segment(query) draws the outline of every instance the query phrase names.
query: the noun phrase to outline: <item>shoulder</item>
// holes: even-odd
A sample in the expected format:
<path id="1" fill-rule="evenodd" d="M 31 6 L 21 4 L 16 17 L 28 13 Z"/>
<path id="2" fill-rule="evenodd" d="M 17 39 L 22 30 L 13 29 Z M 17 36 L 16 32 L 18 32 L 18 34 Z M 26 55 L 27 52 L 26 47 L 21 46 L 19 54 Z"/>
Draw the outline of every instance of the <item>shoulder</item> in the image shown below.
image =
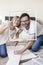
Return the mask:
<path id="1" fill-rule="evenodd" d="M 1 25 L 0 23 L 0 27 L 4 27 L 5 25 L 3 22 Z"/>
<path id="2" fill-rule="evenodd" d="M 30 24 L 38 23 L 36 22 L 38 21 L 31 20 L 30 19 Z"/>
<path id="3" fill-rule="evenodd" d="M 30 27 L 35 26 L 37 25 L 37 21 L 30 20 Z"/>

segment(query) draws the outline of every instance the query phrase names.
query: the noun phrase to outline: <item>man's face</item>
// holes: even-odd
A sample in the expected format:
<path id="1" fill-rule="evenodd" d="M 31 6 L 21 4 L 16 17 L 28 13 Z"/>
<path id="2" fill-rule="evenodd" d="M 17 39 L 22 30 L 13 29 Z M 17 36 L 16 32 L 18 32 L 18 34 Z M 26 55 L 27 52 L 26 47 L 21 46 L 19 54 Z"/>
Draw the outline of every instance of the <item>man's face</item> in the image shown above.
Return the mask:
<path id="1" fill-rule="evenodd" d="M 22 17 L 21 20 L 21 25 L 26 28 L 28 27 L 30 23 L 30 18 L 29 20 L 27 16 L 24 17 Z"/>

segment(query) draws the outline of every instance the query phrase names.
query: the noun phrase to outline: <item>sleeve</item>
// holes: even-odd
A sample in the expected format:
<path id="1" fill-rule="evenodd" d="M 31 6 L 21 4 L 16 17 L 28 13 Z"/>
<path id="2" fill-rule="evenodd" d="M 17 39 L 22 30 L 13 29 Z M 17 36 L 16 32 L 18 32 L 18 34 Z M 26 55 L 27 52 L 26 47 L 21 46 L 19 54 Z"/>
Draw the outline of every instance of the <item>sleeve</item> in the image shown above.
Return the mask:
<path id="1" fill-rule="evenodd" d="M 37 27 L 36 26 L 36 22 L 34 21 L 33 20 L 30 24 L 30 29 L 29 30 L 30 34 L 34 34 L 35 33 L 36 34 L 37 33 L 36 29 Z"/>

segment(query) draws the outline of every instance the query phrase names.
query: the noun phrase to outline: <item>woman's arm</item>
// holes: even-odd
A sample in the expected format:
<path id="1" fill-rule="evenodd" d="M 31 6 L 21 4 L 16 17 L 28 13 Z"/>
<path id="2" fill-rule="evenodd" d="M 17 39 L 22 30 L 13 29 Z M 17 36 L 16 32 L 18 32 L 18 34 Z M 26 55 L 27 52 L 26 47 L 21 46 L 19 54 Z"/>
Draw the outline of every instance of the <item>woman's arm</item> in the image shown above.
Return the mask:
<path id="1" fill-rule="evenodd" d="M 0 27 L 0 34 L 2 34 L 8 27 L 8 25 L 1 24 Z"/>

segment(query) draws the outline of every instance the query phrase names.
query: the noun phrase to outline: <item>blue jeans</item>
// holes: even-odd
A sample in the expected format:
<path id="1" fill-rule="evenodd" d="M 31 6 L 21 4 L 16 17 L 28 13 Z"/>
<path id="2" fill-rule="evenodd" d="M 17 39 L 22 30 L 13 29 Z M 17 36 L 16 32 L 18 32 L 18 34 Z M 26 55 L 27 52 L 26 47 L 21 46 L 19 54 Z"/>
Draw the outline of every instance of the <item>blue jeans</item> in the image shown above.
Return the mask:
<path id="1" fill-rule="evenodd" d="M 0 56 L 3 57 L 7 57 L 7 51 L 6 44 L 2 44 L 1 46 L 0 44 Z"/>
<path id="2" fill-rule="evenodd" d="M 37 51 L 38 51 L 40 47 L 43 43 L 43 35 L 39 35 L 41 36 L 38 36 L 36 41 L 34 41 L 33 45 L 30 47 L 32 51 L 36 52 Z"/>

